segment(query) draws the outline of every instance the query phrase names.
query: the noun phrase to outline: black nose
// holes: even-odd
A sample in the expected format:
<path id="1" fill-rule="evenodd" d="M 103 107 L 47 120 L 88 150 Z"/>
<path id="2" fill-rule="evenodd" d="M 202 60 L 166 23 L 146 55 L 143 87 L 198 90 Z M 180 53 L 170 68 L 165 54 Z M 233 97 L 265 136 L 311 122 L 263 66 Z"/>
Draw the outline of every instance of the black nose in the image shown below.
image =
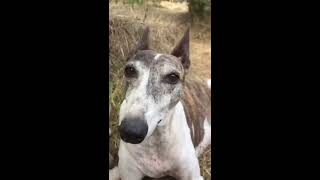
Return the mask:
<path id="1" fill-rule="evenodd" d="M 141 143 L 144 139 L 148 131 L 148 126 L 145 120 L 136 118 L 125 118 L 121 123 L 119 128 L 120 134 L 120 136 L 122 140 L 128 143 L 137 144 Z"/>

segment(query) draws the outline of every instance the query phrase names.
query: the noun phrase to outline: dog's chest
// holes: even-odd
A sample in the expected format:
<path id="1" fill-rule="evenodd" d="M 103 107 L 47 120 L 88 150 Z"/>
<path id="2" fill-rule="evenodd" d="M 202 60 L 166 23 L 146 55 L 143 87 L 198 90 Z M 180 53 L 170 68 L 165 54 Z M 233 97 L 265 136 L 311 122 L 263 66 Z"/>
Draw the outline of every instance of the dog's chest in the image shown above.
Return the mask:
<path id="1" fill-rule="evenodd" d="M 151 137 L 149 140 L 142 145 L 130 150 L 140 170 L 145 174 L 150 177 L 157 178 L 170 174 L 173 170 L 175 166 L 176 163 L 175 158 L 177 158 L 177 154 L 175 146 L 173 146 L 167 141 L 163 138 L 155 137 Z"/>
<path id="2" fill-rule="evenodd" d="M 148 151 L 150 152 L 146 152 L 141 155 L 137 160 L 138 165 L 143 172 L 148 176 L 156 178 L 159 177 L 166 175 L 167 175 L 172 168 L 173 167 L 173 163 L 168 158 L 163 156 L 163 155 L 158 152 L 150 150 Z"/>

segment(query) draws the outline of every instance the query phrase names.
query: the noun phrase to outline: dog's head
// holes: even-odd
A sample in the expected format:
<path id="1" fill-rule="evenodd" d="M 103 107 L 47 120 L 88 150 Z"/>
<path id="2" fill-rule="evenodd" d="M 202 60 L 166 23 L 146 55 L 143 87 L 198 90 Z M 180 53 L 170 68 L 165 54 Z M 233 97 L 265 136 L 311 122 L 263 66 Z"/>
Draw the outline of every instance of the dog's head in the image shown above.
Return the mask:
<path id="1" fill-rule="evenodd" d="M 153 50 L 150 50 L 149 41 L 149 27 L 147 27 L 138 46 L 133 52 L 128 60 L 124 69 L 124 74 L 126 82 L 126 95 L 120 109 L 120 114 L 119 118 L 120 124 L 119 130 L 121 139 L 126 142 L 134 144 L 140 143 L 152 134 L 156 127 L 165 124 L 165 118 L 168 113 L 179 101 L 183 92 L 182 85 L 185 74 L 190 65 L 189 54 L 189 28 L 186 32 L 171 54 L 161 54 Z"/>

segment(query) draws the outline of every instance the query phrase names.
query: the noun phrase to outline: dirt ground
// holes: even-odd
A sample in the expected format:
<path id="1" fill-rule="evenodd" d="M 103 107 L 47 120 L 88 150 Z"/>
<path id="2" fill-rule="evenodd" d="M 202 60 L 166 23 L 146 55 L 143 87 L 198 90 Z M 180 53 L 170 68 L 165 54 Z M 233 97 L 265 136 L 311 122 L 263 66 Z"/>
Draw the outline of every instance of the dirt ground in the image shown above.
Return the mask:
<path id="1" fill-rule="evenodd" d="M 162 1 L 156 4 L 152 4 L 152 9 L 148 8 L 140 7 L 129 8 L 120 3 L 111 3 L 109 7 L 110 9 L 109 16 L 116 16 L 124 18 L 131 18 L 144 19 L 150 22 L 155 21 L 165 26 L 169 24 L 172 25 L 172 19 L 176 19 L 180 22 L 191 21 L 190 19 L 186 19 L 184 15 L 188 12 L 188 8 L 186 3 L 177 3 L 166 1 Z M 189 75 L 195 75 L 207 79 L 211 78 L 211 30 L 210 17 L 205 20 L 201 20 L 193 21 L 191 28 L 190 50 L 191 64 L 191 70 Z M 211 148 L 209 147 L 202 155 L 200 158 L 201 173 L 205 180 L 211 179 Z M 116 131 L 117 123 L 118 125 L 117 119 L 110 119 L 110 124 L 114 134 L 112 135 L 110 140 L 111 144 L 114 144 L 116 149 L 117 149 L 119 139 Z M 112 110 L 111 114 L 117 114 L 116 110 Z M 146 17 L 147 12 L 148 16 Z"/>

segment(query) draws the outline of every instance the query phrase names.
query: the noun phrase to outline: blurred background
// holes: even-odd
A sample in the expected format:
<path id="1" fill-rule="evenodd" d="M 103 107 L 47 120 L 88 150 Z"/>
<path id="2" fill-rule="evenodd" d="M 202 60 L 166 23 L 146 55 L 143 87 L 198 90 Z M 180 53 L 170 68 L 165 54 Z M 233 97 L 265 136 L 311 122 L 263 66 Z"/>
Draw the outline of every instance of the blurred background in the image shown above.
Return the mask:
<path id="1" fill-rule="evenodd" d="M 153 0 L 109 0 L 109 84 L 110 120 L 109 124 L 113 133 L 109 139 L 110 152 L 114 157 L 117 156 L 119 141 L 119 135 L 117 131 L 118 121 L 118 114 L 120 106 L 124 96 L 123 85 L 123 67 L 127 58 L 129 53 L 141 37 L 143 29 L 146 25 L 150 25 L 151 35 L 151 47 L 159 52 L 166 53 L 170 53 L 176 44 L 180 39 L 187 28 L 190 27 L 190 51 L 191 69 L 187 76 L 196 76 L 207 79 L 211 78 L 211 0 L 171 0 L 167 1 Z M 211 179 L 211 148 L 209 147 L 200 158 L 201 172 L 205 179 Z"/>

